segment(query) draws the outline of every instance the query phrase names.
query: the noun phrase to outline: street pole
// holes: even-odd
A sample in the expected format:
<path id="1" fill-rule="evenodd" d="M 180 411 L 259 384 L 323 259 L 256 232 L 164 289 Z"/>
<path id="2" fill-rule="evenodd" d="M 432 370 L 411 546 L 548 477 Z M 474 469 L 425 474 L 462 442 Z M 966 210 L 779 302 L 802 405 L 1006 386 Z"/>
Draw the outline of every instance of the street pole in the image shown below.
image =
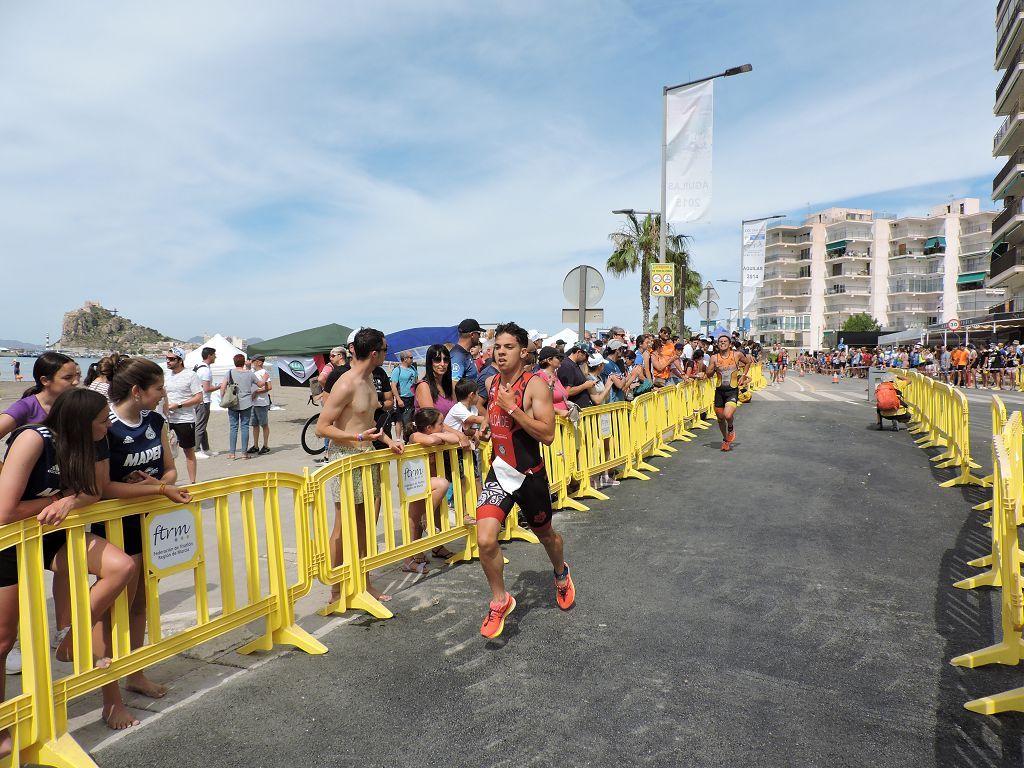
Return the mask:
<path id="1" fill-rule="evenodd" d="M 587 291 L 586 292 L 588 267 L 585 265 L 580 265 L 579 296 L 578 338 L 579 343 L 584 343 L 585 327 L 585 322 Z"/>
<path id="2" fill-rule="evenodd" d="M 667 192 L 666 188 L 667 172 L 666 164 L 667 160 L 667 97 L 671 91 L 713 80 L 722 77 L 728 77 L 752 71 L 752 67 L 749 63 L 739 66 L 730 68 L 718 74 L 676 85 L 663 87 L 663 125 L 661 149 L 661 197 L 659 239 L 659 251 L 658 262 L 662 264 L 666 263 L 667 217 Z M 668 324 L 665 312 L 666 301 L 664 296 L 659 296 L 658 303 L 658 325 L 663 326 Z M 680 315 L 681 326 L 684 309 L 684 305 Z"/>

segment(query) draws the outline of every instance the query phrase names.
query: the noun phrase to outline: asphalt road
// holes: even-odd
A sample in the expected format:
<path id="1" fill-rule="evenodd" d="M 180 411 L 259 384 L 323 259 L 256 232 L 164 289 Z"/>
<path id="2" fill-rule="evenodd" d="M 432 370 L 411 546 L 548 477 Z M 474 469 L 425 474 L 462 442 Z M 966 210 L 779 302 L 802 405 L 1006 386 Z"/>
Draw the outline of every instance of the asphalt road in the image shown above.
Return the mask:
<path id="1" fill-rule="evenodd" d="M 734 452 L 721 454 L 717 432 L 702 432 L 672 458 L 653 461 L 663 470 L 649 482 L 626 481 L 589 512 L 557 515 L 579 594 L 576 609 L 563 614 L 555 606 L 550 569 L 541 550 L 521 543 L 508 546 L 507 582 L 520 603 L 501 638 L 487 643 L 477 634 L 488 597 L 477 564 L 439 570 L 395 597 L 396 618 L 384 622 L 361 618 L 323 635 L 330 652 L 318 658 L 291 652 L 229 681 L 93 754 L 100 766 L 590 766 L 987 766 L 1020 765 L 1024 717 L 982 717 L 962 709 L 964 700 L 1024 684 L 1022 670 L 1009 668 L 962 670 L 947 664 L 951 656 L 992 643 L 997 592 L 962 592 L 949 586 L 987 546 L 987 531 L 969 506 L 984 497 L 976 491 L 936 487 L 949 471 L 935 471 L 905 433 L 874 432 L 874 411 L 860 402 L 763 399 L 741 409 Z M 771 391 L 796 392 L 799 381 Z M 831 392 L 861 390 L 844 382 Z M 819 376 L 806 389 L 825 386 Z"/>

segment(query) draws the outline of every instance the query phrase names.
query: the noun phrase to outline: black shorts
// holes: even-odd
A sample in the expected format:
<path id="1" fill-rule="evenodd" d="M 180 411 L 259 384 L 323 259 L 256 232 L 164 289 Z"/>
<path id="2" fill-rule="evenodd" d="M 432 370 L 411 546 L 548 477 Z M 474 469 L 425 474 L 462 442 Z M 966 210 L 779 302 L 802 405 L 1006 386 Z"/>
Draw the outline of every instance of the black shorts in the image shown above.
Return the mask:
<path id="1" fill-rule="evenodd" d="M 191 422 L 186 423 L 168 423 L 170 430 L 175 434 L 179 446 L 183 449 L 189 449 L 194 448 L 196 444 L 195 435 L 195 424 Z"/>
<path id="2" fill-rule="evenodd" d="M 130 556 L 142 554 L 142 536 L 141 515 L 132 515 L 122 519 L 124 547 L 123 551 Z M 102 538 L 106 539 L 105 523 L 94 523 L 91 527 L 90 532 Z"/>
<path id="3" fill-rule="evenodd" d="M 715 390 L 714 408 L 724 408 L 726 403 L 730 402 L 734 404 L 738 404 L 739 389 L 736 387 L 720 387 Z"/>
<path id="4" fill-rule="evenodd" d="M 496 480 L 494 470 L 490 470 L 484 483 L 477 507 L 477 518 L 491 518 L 503 523 L 514 505 L 519 505 L 521 518 L 525 518 L 531 528 L 535 530 L 543 529 L 550 525 L 553 513 L 548 480 L 546 470 L 542 469 L 533 474 L 526 475 L 522 485 L 512 493 L 505 491 Z"/>
<path id="5" fill-rule="evenodd" d="M 0 552 L 0 587 L 14 586 L 18 584 L 18 566 L 17 551 L 15 547 L 11 547 Z M 43 536 L 42 540 L 43 560 L 44 568 L 51 570 L 54 558 L 67 541 L 66 531 L 60 530 Z"/>

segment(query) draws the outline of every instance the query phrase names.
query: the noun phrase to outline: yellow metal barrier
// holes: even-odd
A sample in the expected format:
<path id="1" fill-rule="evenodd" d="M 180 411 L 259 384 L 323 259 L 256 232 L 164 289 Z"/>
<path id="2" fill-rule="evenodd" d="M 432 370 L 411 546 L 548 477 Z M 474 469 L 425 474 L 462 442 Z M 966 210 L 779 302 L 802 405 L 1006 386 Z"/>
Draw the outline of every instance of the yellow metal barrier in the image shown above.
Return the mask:
<path id="1" fill-rule="evenodd" d="M 574 498 L 592 498 L 607 500 L 607 496 L 593 487 L 592 481 L 593 477 L 617 468 L 621 468 L 620 478 L 649 479 L 633 467 L 634 445 L 631 434 L 631 409 L 629 403 L 617 402 L 583 409 L 577 427 L 579 436 L 578 445 L 578 463 L 573 478 L 580 484 Z"/>
<path id="2" fill-rule="evenodd" d="M 451 561 L 469 561 L 478 555 L 474 525 L 464 523 L 467 514 L 475 511 L 475 490 L 472 452 L 453 446 L 436 448 L 408 445 L 400 457 L 386 450 L 344 456 L 329 463 L 310 476 L 317 541 L 325 557 L 321 560 L 320 581 L 338 588 L 336 597 L 320 612 L 326 615 L 358 608 L 384 620 L 394 615 L 367 589 L 367 574 L 373 569 L 394 563 L 463 538 L 466 546 Z M 432 500 L 432 478 L 445 478 L 445 456 L 451 469 L 449 478 L 454 492 L 455 523 L 451 523 L 449 511 L 442 498 L 440 506 L 440 526 L 435 523 Z M 419 539 L 413 535 L 410 506 L 422 501 L 413 511 L 423 510 L 425 529 Z M 362 491 L 361 510 L 356 509 L 356 481 L 358 477 Z M 333 501 L 332 482 L 336 481 L 340 502 Z M 339 545 L 332 546 L 331 530 L 337 532 Z M 341 560 L 331 556 L 340 548 Z M 379 472 L 379 483 L 373 476 Z"/>
<path id="3" fill-rule="evenodd" d="M 990 647 L 954 658 L 951 663 L 958 666 L 972 668 L 989 664 L 1017 665 L 1024 657 L 1024 641 L 1021 636 L 1024 625 L 1024 592 L 1020 570 L 1021 558 L 1017 528 L 1024 489 L 1024 465 L 1021 454 L 1021 445 L 1024 438 L 1024 423 L 1019 412 L 1015 412 L 1005 424 L 995 444 L 993 531 L 999 533 L 995 555 L 1000 569 L 1001 593 L 1001 641 Z M 1005 711 L 1024 711 L 1024 687 L 1000 694 L 977 699 L 964 704 L 967 709 L 985 714 L 994 714 Z"/>
<path id="4" fill-rule="evenodd" d="M 958 388 L 942 383 L 913 371 L 893 370 L 894 374 L 907 381 L 904 393 L 913 426 L 910 430 L 911 434 L 924 435 L 916 441 L 921 448 L 938 448 L 942 452 L 930 459 L 941 469 L 956 467 L 960 475 L 940 484 L 940 488 L 967 485 L 988 486 L 986 479 L 975 476 L 970 470 L 980 468 L 970 457 L 969 408 L 967 399 Z"/>
<path id="5" fill-rule="evenodd" d="M 42 702 L 36 693 L 35 739 L 21 748 L 21 756 L 56 766 L 86 767 L 95 764 L 67 733 L 67 706 L 70 700 L 258 620 L 265 621 L 262 636 L 237 650 L 244 654 L 286 643 L 312 654 L 326 653 L 326 647 L 294 623 L 294 609 L 285 572 L 280 517 L 280 492 L 292 492 L 298 529 L 302 521 L 301 477 L 279 473 L 261 473 L 191 485 L 192 503 L 180 506 L 160 496 L 128 501 L 113 500 L 97 503 L 68 518 L 59 528 L 67 530 L 70 582 L 73 673 L 55 679 L 50 662 L 42 563 L 29 538 L 20 547 L 29 554 L 20 563 L 19 582 L 28 593 L 21 607 L 23 623 L 31 630 L 27 641 L 22 635 L 23 670 L 28 690 L 40 691 L 37 679 L 45 680 L 48 687 Z M 104 669 L 93 666 L 91 609 L 86 554 L 86 530 L 91 524 L 104 522 L 112 545 L 123 546 L 122 519 L 142 514 L 144 583 L 146 591 L 148 639 L 140 648 L 130 648 L 127 596 L 120 594 L 111 609 L 112 633 L 112 664 Z M 181 574 L 190 574 L 196 611 L 195 624 L 168 635 L 161 623 L 160 580 Z M 212 503 L 216 561 L 220 577 L 220 606 L 211 608 L 207 572 L 211 552 L 207 551 L 203 502 Z M 241 510 L 242 550 L 234 542 L 228 513 L 230 497 L 236 497 Z M 0 549 L 12 538 L 40 527 L 34 520 L 4 527 Z M 234 556 L 239 554 L 244 565 L 245 597 L 237 595 Z M 256 493 L 262 494 L 263 520 L 257 517 Z"/>
<path id="6" fill-rule="evenodd" d="M 577 475 L 578 452 L 577 448 L 576 427 L 565 417 L 557 415 L 555 426 L 555 438 L 550 446 L 541 445 L 541 453 L 548 475 L 551 492 L 554 497 L 552 504 L 555 509 L 573 509 L 579 511 L 589 511 L 588 507 L 569 496 L 569 486 Z"/>

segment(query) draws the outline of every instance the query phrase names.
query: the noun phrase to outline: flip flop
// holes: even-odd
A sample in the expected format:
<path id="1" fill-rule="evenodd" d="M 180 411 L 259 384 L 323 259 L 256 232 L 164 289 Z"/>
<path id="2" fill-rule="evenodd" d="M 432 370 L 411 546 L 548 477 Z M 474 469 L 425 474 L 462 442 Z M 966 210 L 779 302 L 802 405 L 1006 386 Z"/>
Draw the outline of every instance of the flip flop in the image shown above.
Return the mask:
<path id="1" fill-rule="evenodd" d="M 456 554 L 450 551 L 444 546 L 434 548 L 430 553 L 436 558 L 445 560 L 454 556 Z M 438 550 L 444 550 L 442 552 Z"/>
<path id="2" fill-rule="evenodd" d="M 425 575 L 429 573 L 426 562 L 413 561 L 411 562 L 404 562 L 401 571 L 409 573 L 416 573 L 420 575 Z"/>

